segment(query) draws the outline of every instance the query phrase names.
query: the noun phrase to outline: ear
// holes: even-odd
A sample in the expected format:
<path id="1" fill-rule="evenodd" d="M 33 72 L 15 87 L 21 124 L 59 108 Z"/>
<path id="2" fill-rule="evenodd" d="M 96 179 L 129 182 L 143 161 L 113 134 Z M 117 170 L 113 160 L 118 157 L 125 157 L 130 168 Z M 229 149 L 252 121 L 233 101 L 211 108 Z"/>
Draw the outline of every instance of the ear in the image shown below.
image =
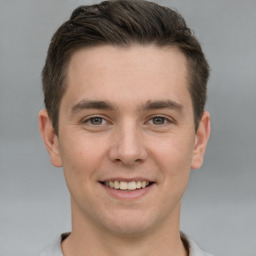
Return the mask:
<path id="1" fill-rule="evenodd" d="M 207 144 L 210 134 L 210 116 L 208 112 L 204 112 L 201 120 L 198 127 L 195 138 L 195 143 L 193 153 L 191 168 L 194 169 L 198 169 L 202 166 L 203 162 L 203 159 Z"/>
<path id="2" fill-rule="evenodd" d="M 58 138 L 56 134 L 52 125 L 52 123 L 47 111 L 44 109 L 39 112 L 39 123 L 40 131 L 41 135 L 51 159 L 51 163 L 56 167 L 61 167 L 62 163 L 59 150 L 59 145 Z"/>

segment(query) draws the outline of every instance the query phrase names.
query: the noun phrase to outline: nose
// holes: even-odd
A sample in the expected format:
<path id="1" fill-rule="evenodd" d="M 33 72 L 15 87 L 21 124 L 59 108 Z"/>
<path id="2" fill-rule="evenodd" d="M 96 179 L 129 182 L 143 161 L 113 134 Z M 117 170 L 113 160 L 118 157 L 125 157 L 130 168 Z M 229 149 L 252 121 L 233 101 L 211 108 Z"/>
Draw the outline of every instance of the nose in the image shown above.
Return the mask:
<path id="1" fill-rule="evenodd" d="M 112 162 L 121 163 L 126 166 L 131 166 L 140 163 L 144 162 L 147 157 L 147 152 L 145 148 L 142 131 L 136 125 L 131 123 L 132 122 L 128 122 L 121 126 L 117 127 L 115 133 L 113 134 L 110 151 L 109 152 L 109 156 Z"/>

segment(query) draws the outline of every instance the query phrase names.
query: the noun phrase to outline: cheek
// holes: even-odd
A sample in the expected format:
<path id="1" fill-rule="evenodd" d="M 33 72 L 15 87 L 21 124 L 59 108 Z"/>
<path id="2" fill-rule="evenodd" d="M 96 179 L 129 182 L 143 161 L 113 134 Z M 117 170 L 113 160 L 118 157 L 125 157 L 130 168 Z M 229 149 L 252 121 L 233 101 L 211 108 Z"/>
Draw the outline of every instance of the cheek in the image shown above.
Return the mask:
<path id="1" fill-rule="evenodd" d="M 194 141 L 193 136 L 179 136 L 174 134 L 174 135 L 167 138 L 154 145 L 158 145 L 157 149 L 157 153 L 158 165 L 162 166 L 163 170 L 165 170 L 170 175 L 182 175 L 182 173 L 190 171 L 191 167 L 192 158 Z"/>
<path id="2" fill-rule="evenodd" d="M 181 197 L 185 190 L 188 182 L 191 168 L 194 141 L 193 136 L 186 137 L 176 136 L 171 137 L 173 138 L 166 139 L 163 143 L 159 143 L 158 146 L 157 165 L 160 167 L 162 175 L 162 179 L 161 181 L 164 186 L 165 191 L 169 198 L 174 198 L 171 200 L 175 200 Z"/>
<path id="3" fill-rule="evenodd" d="M 90 181 L 94 178 L 96 174 L 96 170 L 99 168 L 100 160 L 102 156 L 102 151 L 100 146 L 98 143 L 94 143 L 80 136 L 74 137 L 73 135 L 72 139 L 66 139 L 64 144 L 60 145 L 60 149 L 64 172 L 66 180 L 68 187 L 72 187 L 77 186 L 75 187 L 85 186 L 85 184 L 90 184 Z"/>
<path id="4" fill-rule="evenodd" d="M 63 144 L 60 145 L 61 156 L 65 166 L 66 165 L 68 166 L 72 165 L 72 167 L 76 169 L 77 168 L 81 165 L 81 167 L 86 168 L 91 164 L 94 164 L 101 155 L 102 149 L 102 145 L 100 145 L 99 141 L 92 140 L 90 137 L 84 135 L 79 133 L 78 134 L 72 133 L 73 136 L 69 138 L 65 138 L 65 140 L 63 140 Z"/>
<path id="5" fill-rule="evenodd" d="M 156 141 L 151 145 L 157 145 L 157 147 L 154 147 L 154 157 L 152 151 L 152 158 L 156 167 L 158 168 L 159 188 L 159 193 L 157 197 L 157 202 L 164 207 L 162 212 L 163 216 L 169 216 L 178 205 L 186 189 L 189 179 L 191 163 L 193 148 L 193 140 L 191 139 L 180 136 L 177 134 L 172 134 L 171 136 L 166 137 L 165 140 L 161 139 L 158 140 L 158 144 Z"/>

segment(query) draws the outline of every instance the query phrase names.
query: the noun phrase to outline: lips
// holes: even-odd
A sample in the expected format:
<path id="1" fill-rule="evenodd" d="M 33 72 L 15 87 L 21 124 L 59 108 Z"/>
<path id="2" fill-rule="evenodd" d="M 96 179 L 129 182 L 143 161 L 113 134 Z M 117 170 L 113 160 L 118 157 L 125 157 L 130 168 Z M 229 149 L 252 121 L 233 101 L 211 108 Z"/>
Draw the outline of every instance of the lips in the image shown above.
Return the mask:
<path id="1" fill-rule="evenodd" d="M 149 181 L 142 180 L 134 181 L 128 181 L 130 182 L 115 180 L 109 180 L 111 181 L 107 181 L 103 182 L 104 185 L 111 188 L 118 190 L 124 190 L 132 191 L 145 188 L 151 184 Z"/>
<path id="2" fill-rule="evenodd" d="M 151 180 L 147 178 L 139 177 L 128 178 L 118 177 L 113 177 L 108 179 L 99 181 L 101 185 L 101 187 L 105 190 L 106 194 L 110 196 L 119 200 L 129 200 L 127 201 L 133 200 L 137 200 L 143 197 L 151 191 L 154 191 L 154 189 L 156 182 Z"/>

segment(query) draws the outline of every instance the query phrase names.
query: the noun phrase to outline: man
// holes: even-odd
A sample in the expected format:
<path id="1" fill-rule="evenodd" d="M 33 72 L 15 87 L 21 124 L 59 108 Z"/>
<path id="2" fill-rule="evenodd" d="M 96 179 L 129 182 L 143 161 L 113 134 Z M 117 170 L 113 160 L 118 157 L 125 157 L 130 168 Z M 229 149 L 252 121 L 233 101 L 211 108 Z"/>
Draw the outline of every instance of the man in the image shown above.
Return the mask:
<path id="1" fill-rule="evenodd" d="M 72 232 L 61 236 L 59 240 L 42 252 L 40 256 L 53 255 L 75 256 L 86 255 L 109 256 L 129 255 L 144 256 L 157 255 L 190 256 L 209 255 L 201 250 L 179 230 L 179 223 L 181 199 L 188 182 L 190 170 L 200 168 L 210 131 L 209 113 L 204 111 L 206 96 L 206 86 L 209 74 L 208 64 L 198 42 L 187 27 L 183 18 L 174 11 L 151 2 L 141 1 L 119 0 L 103 2 L 97 5 L 79 7 L 72 13 L 71 18 L 60 27 L 52 38 L 42 76 L 46 110 L 42 110 L 39 115 L 40 131 L 54 166 L 63 168 L 66 181 L 71 197 L 72 219 Z"/>

